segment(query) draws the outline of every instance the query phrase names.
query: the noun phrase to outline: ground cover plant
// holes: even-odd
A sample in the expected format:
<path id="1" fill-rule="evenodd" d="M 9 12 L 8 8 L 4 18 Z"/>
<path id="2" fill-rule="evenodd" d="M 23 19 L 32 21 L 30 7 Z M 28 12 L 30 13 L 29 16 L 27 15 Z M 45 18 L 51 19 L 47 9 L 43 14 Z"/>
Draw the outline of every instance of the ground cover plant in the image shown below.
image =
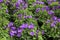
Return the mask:
<path id="1" fill-rule="evenodd" d="M 0 40 L 60 40 L 60 0 L 0 0 Z"/>

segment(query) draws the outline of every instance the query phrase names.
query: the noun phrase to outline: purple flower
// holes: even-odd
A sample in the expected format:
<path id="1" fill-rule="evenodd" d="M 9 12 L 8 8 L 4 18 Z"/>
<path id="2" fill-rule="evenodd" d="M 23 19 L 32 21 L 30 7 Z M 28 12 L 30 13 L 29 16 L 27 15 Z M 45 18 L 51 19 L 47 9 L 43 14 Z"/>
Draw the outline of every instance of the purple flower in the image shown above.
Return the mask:
<path id="1" fill-rule="evenodd" d="M 58 9 L 60 9 L 60 6 L 57 6 Z"/>
<path id="2" fill-rule="evenodd" d="M 60 19 L 57 19 L 58 22 L 60 22 Z"/>
<path id="3" fill-rule="evenodd" d="M 6 13 L 8 13 L 8 9 L 6 9 Z"/>
<path id="4" fill-rule="evenodd" d="M 0 3 L 4 1 L 2 0 L 0 0 Z"/>
<path id="5" fill-rule="evenodd" d="M 56 10 L 58 8 L 55 6 L 54 5 L 53 10 Z"/>
<path id="6" fill-rule="evenodd" d="M 52 0 L 55 2 L 56 2 L 56 0 Z"/>
<path id="7" fill-rule="evenodd" d="M 56 18 L 58 17 L 54 16 L 53 15 L 52 20 L 56 21 L 58 19 Z"/>
<path id="8" fill-rule="evenodd" d="M 28 24 L 26 23 L 23 24 L 19 27 L 23 29 L 28 27 Z"/>
<path id="9" fill-rule="evenodd" d="M 15 36 L 20 37 L 21 37 L 21 33 L 19 33 Z"/>
<path id="10" fill-rule="evenodd" d="M 36 34 L 38 37 L 39 30 L 36 30 Z"/>
<path id="11" fill-rule="evenodd" d="M 11 27 L 10 29 L 12 30 L 16 30 L 16 27 Z"/>
<path id="12" fill-rule="evenodd" d="M 9 33 L 12 38 L 15 34 L 11 32 Z"/>
<path id="13" fill-rule="evenodd" d="M 14 30 L 10 31 L 15 34 L 18 32 L 16 30 L 12 31 Z"/>
<path id="14" fill-rule="evenodd" d="M 23 29 L 17 29 L 18 33 L 22 33 Z"/>
<path id="15" fill-rule="evenodd" d="M 46 1 L 52 2 L 56 2 L 56 0 L 48 0 Z"/>
<path id="16" fill-rule="evenodd" d="M 36 1 L 36 4 L 44 4 L 44 2 L 38 1 Z"/>
<path id="17" fill-rule="evenodd" d="M 13 35 L 14 37 L 17 32 L 18 31 L 16 31 L 10 30 L 10 33 L 9 33 L 12 38 Z"/>
<path id="18" fill-rule="evenodd" d="M 26 19 L 28 18 L 32 18 L 32 16 L 31 15 L 27 16 L 25 14 L 24 18 Z"/>
<path id="19" fill-rule="evenodd" d="M 47 6 L 41 8 L 43 12 L 45 10 L 48 11 L 49 11 L 49 7 Z"/>
<path id="20" fill-rule="evenodd" d="M 23 0 L 18 0 L 17 2 L 18 4 L 16 5 L 20 4 L 19 5 L 24 2 L 23 1 Z"/>
<path id="21" fill-rule="evenodd" d="M 39 2 L 39 4 L 44 4 L 44 2 Z"/>
<path id="22" fill-rule="evenodd" d="M 28 27 L 29 29 L 33 29 L 34 28 L 34 24 L 31 23 Z"/>
<path id="23" fill-rule="evenodd" d="M 33 36 L 34 36 L 34 32 L 30 32 L 30 35 Z"/>
<path id="24" fill-rule="evenodd" d="M 9 5 L 9 2 L 11 1 L 7 0 L 6 1 L 6 3 L 4 4 Z"/>
<path id="25" fill-rule="evenodd" d="M 12 27 L 14 23 L 12 22 L 11 21 L 8 25 L 8 27 Z"/>
<path id="26" fill-rule="evenodd" d="M 17 9 L 18 7 L 19 9 L 20 5 L 17 1 L 15 5 Z"/>
<path id="27" fill-rule="evenodd" d="M 50 10 L 52 11 L 48 11 L 49 16 L 50 15 L 53 15 L 54 13 L 54 11 Z"/>
<path id="28" fill-rule="evenodd" d="M 47 6 L 45 6 L 46 11 L 49 11 L 49 7 Z"/>
<path id="29" fill-rule="evenodd" d="M 40 8 L 38 8 L 37 7 L 36 12 L 39 12 L 40 10 Z"/>
<path id="30" fill-rule="evenodd" d="M 31 14 L 29 17 L 28 15 L 28 18 L 32 18 Z"/>
<path id="31" fill-rule="evenodd" d="M 36 37 L 38 37 L 39 30 L 36 30 Z"/>
<path id="32" fill-rule="evenodd" d="M 36 30 L 36 33 L 40 32 L 38 31 L 40 30 Z"/>
<path id="33" fill-rule="evenodd" d="M 21 19 L 22 19 L 22 14 L 18 14 L 18 18 Z"/>
<path id="34" fill-rule="evenodd" d="M 48 1 L 48 4 L 51 4 L 53 2 Z"/>
<path id="35" fill-rule="evenodd" d="M 22 7 L 24 9 L 26 9 L 28 6 L 27 2 L 26 4 L 25 2 Z"/>
<path id="36" fill-rule="evenodd" d="M 42 29 L 42 35 L 46 34 L 45 33 L 44 29 L 43 31 Z"/>
<path id="37" fill-rule="evenodd" d="M 56 26 L 56 22 L 52 22 L 51 25 L 51 27 L 55 27 Z"/>
<path id="38" fill-rule="evenodd" d="M 29 17 L 25 15 L 24 18 L 27 19 Z"/>
<path id="39" fill-rule="evenodd" d="M 50 23 L 50 20 L 47 20 L 46 23 Z"/>
<path id="40" fill-rule="evenodd" d="M 23 2 L 23 0 L 18 0 L 18 2 Z"/>
<path id="41" fill-rule="evenodd" d="M 44 11 L 45 9 L 46 8 L 42 7 L 41 10 Z"/>

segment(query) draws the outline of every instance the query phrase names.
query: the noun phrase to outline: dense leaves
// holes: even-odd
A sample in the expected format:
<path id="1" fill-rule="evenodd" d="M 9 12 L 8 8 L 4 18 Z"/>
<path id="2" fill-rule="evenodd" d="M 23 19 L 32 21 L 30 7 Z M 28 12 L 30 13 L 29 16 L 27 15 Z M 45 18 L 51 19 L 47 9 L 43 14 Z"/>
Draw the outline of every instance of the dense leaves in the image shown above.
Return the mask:
<path id="1" fill-rule="evenodd" d="M 0 39 L 3 40 L 60 40 L 59 37 L 60 39 L 60 29 L 59 31 L 60 27 L 60 11 L 59 13 L 60 9 L 60 2 L 57 0 L 0 0 Z"/>

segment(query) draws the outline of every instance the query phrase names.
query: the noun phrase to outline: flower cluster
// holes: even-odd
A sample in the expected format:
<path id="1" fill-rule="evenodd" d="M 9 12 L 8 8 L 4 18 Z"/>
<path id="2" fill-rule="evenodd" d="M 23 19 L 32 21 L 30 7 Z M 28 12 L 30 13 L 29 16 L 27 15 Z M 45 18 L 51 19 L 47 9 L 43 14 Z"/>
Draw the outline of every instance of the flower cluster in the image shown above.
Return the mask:
<path id="1" fill-rule="evenodd" d="M 29 39 L 34 40 L 43 40 L 45 37 L 46 39 L 46 36 L 50 37 L 54 37 L 55 39 L 55 37 L 60 35 L 60 30 L 59 32 L 60 24 L 60 0 L 58 3 L 58 0 L 5 0 L 7 1 L 3 0 L 0 0 L 0 5 L 1 3 L 0 8 L 1 10 L 0 11 L 2 15 L 0 15 L 1 16 L 3 17 L 3 21 L 4 19 L 4 18 L 8 20 L 9 22 L 2 21 L 4 22 L 2 22 L 5 29 L 8 28 L 9 29 L 8 32 L 9 30 L 9 35 L 13 38 L 19 38 L 20 36 L 21 40 L 31 40 Z M 43 37 L 44 35 L 44 38 Z"/>
<path id="2" fill-rule="evenodd" d="M 18 0 L 15 5 L 16 5 L 16 8 L 20 8 L 25 9 L 29 6 L 28 5 L 25 1 L 21 0 Z M 21 6 L 22 4 L 22 8 Z"/>
<path id="3" fill-rule="evenodd" d="M 30 25 L 26 23 L 24 23 L 20 26 L 17 28 L 15 27 L 13 22 L 10 22 L 8 25 L 9 30 L 10 28 L 9 33 L 11 37 L 15 36 L 20 37 L 21 36 L 24 29 L 34 29 L 34 24 L 32 22 Z M 35 34 L 33 33 L 34 34 L 30 33 L 31 36 Z"/>

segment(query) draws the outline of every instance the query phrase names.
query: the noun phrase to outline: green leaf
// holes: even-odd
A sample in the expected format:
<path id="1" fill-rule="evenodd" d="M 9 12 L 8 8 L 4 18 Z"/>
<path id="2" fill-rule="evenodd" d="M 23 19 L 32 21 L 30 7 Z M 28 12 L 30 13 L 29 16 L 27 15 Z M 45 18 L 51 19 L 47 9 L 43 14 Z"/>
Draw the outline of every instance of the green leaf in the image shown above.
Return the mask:
<path id="1" fill-rule="evenodd" d="M 38 34 L 38 40 L 43 40 L 43 39 L 40 31 Z"/>
<path id="2" fill-rule="evenodd" d="M 53 2 L 49 5 L 51 6 L 55 6 L 60 4 L 57 2 Z"/>
<path id="3" fill-rule="evenodd" d="M 0 40 L 6 40 L 6 37 L 5 37 L 1 39 Z"/>

